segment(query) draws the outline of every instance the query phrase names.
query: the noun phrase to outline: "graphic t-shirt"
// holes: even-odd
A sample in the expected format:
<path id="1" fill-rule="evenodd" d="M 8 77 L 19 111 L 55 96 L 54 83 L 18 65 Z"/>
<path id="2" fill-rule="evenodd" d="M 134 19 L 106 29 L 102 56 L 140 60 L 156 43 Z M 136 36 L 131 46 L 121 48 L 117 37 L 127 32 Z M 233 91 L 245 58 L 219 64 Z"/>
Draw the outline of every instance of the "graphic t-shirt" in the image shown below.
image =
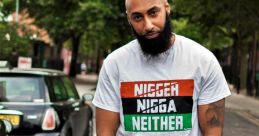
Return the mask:
<path id="1" fill-rule="evenodd" d="M 167 80 L 162 81 L 149 81 L 127 82 L 121 82 L 121 92 L 124 121 L 124 126 L 126 131 L 135 132 L 146 132 L 150 131 L 155 132 L 160 132 L 181 131 L 190 130 L 192 127 L 192 121 L 191 123 L 192 115 L 192 109 L 193 103 L 192 98 L 194 87 L 193 80 Z M 183 89 L 185 91 L 179 91 Z"/>
<path id="2" fill-rule="evenodd" d="M 213 54 L 205 48 L 191 40 L 179 35 L 175 35 L 175 41 L 171 48 L 165 52 L 154 58 L 147 57 L 142 52 L 137 40 L 133 41 L 111 53 L 105 60 L 99 76 L 96 94 L 93 103 L 96 107 L 111 111 L 120 113 L 120 120 L 121 124 L 116 135 L 122 136 L 126 135 L 133 136 L 142 135 L 157 136 L 161 135 L 184 136 L 197 136 L 201 135 L 198 123 L 197 109 L 198 105 L 202 105 L 211 103 L 217 101 L 230 95 L 229 89 L 223 73 L 217 60 Z"/>

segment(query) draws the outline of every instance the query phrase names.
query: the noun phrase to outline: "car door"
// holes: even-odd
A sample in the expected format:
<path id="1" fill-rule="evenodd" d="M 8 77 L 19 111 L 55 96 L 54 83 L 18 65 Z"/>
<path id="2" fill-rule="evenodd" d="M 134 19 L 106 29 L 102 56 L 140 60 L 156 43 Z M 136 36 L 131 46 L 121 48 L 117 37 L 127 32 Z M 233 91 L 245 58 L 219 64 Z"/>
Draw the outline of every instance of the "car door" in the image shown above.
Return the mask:
<path id="1" fill-rule="evenodd" d="M 73 135 L 80 136 L 86 135 L 85 134 L 86 127 L 87 123 L 87 115 L 89 111 L 89 108 L 81 103 L 77 92 L 75 87 L 73 83 L 68 77 L 63 76 L 59 77 L 52 78 L 53 91 L 55 99 L 54 105 L 58 113 L 61 117 L 63 121 L 63 123 L 68 123 L 69 125 L 69 130 L 71 127 Z"/>
<path id="2" fill-rule="evenodd" d="M 89 125 L 89 121 L 91 121 L 92 113 L 92 111 L 90 107 L 86 105 L 81 101 L 79 99 L 78 93 L 75 87 L 73 82 L 67 77 L 62 77 L 62 80 L 66 89 L 69 99 L 69 101 L 74 101 L 74 102 L 72 106 L 74 108 L 74 112 L 70 114 L 70 121 L 72 128 L 73 135 L 78 136 L 88 136 L 87 134 L 89 129 L 92 129 L 87 125 Z"/>
<path id="3" fill-rule="evenodd" d="M 69 97 L 69 95 L 66 89 L 66 85 L 64 83 L 62 79 L 62 77 L 52 77 L 51 80 L 52 87 L 53 89 L 53 93 L 52 98 L 51 98 L 54 105 L 53 105 L 55 109 L 59 116 L 59 117 L 63 123 L 68 120 L 70 114 L 78 109 L 75 108 L 75 103 L 79 103 L 77 102 L 79 101 L 74 98 Z"/>

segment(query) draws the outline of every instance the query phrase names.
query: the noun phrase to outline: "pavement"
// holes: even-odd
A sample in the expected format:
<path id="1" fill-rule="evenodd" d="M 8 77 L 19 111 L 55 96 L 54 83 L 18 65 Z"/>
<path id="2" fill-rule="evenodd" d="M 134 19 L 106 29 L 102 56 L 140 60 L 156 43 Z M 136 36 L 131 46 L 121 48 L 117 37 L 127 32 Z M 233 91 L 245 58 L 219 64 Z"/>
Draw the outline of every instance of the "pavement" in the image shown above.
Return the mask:
<path id="1" fill-rule="evenodd" d="M 79 94 L 81 96 L 86 93 L 94 95 L 95 94 L 96 86 L 98 78 L 99 77 L 95 74 L 78 74 L 80 75 L 75 75 L 77 76 L 73 79 L 74 81 Z"/>
<path id="2" fill-rule="evenodd" d="M 93 73 L 89 73 L 91 74 L 80 74 L 76 75 L 76 78 L 74 80 L 76 84 L 80 84 L 91 85 L 95 85 L 97 83 L 98 75 Z"/>
<path id="3" fill-rule="evenodd" d="M 230 88 L 232 95 L 226 98 L 226 108 L 231 110 L 234 111 L 235 111 L 235 113 L 251 122 L 259 127 L 259 99 L 254 97 L 248 96 L 247 96 L 244 94 L 237 94 L 235 90 L 231 84 L 230 87 Z M 245 92 L 247 91 L 242 91 Z"/>

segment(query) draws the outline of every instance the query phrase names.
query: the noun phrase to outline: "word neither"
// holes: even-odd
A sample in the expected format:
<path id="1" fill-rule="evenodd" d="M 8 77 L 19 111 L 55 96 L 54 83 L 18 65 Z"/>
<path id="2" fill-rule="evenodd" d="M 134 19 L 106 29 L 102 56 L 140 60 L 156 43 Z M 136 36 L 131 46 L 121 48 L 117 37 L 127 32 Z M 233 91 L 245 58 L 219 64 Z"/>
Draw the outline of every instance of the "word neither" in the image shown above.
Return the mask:
<path id="1" fill-rule="evenodd" d="M 139 116 L 135 117 L 133 115 L 132 119 L 133 131 L 173 131 L 182 130 L 184 129 L 183 122 L 183 116 L 141 116 L 143 117 Z"/>

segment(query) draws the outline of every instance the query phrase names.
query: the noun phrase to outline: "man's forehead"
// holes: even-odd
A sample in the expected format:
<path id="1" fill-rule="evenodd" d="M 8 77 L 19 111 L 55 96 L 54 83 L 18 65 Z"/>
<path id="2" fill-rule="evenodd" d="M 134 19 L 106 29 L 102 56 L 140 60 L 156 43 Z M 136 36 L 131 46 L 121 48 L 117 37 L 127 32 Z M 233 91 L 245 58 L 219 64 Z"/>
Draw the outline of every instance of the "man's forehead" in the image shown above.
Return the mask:
<path id="1" fill-rule="evenodd" d="M 129 12 L 133 12 L 138 11 L 147 10 L 152 7 L 155 6 L 163 5 L 166 1 L 167 3 L 167 0 L 125 0 L 126 11 Z"/>

